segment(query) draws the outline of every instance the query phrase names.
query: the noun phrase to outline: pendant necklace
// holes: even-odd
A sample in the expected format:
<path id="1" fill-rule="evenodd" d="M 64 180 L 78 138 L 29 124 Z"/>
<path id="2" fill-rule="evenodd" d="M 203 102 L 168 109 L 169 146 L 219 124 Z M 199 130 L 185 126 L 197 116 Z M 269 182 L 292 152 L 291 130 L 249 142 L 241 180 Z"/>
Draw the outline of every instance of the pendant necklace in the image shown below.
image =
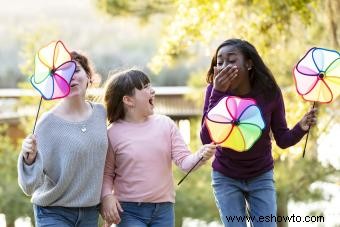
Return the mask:
<path id="1" fill-rule="evenodd" d="M 85 123 L 83 126 L 82 124 L 81 130 L 84 134 L 85 133 L 87 129 Z"/>

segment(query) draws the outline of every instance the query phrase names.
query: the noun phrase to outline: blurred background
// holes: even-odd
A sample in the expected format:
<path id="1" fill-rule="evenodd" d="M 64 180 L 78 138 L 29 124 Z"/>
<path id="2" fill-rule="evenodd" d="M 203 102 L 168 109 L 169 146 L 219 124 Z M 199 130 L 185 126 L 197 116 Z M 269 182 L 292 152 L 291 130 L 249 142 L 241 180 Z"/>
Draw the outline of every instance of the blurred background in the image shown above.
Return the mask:
<path id="1" fill-rule="evenodd" d="M 169 115 L 177 124 L 191 149 L 196 150 L 200 144 L 199 135 L 200 123 L 206 82 L 205 77 L 215 50 L 222 41 L 229 38 L 243 38 L 255 45 L 265 62 L 273 72 L 285 98 L 286 112 L 289 127 L 293 127 L 310 108 L 312 104 L 304 101 L 296 92 L 292 72 L 294 66 L 307 50 L 314 46 L 332 49 L 339 51 L 340 41 L 339 21 L 340 1 L 326 0 L 222 0 L 65 0 L 51 1 L 41 0 L 0 0 L 0 180 L 0 226 L 33 226 L 32 207 L 29 200 L 21 191 L 17 184 L 16 162 L 23 136 L 31 132 L 40 97 L 27 81 L 32 74 L 34 65 L 33 61 L 36 50 L 54 40 L 63 40 L 69 50 L 81 50 L 89 56 L 101 78 L 96 89 L 89 89 L 89 99 L 101 102 L 102 86 L 110 71 L 136 66 L 149 74 L 156 91 L 156 112 Z M 279 216 L 293 215 L 302 217 L 300 222 L 279 222 L 277 226 L 340 226 L 340 148 L 339 138 L 340 130 L 340 99 L 336 98 L 332 103 L 319 106 L 318 125 L 311 130 L 305 158 L 301 157 L 305 139 L 293 147 L 283 150 L 274 145 L 273 150 Z M 176 227 L 221 226 L 210 185 L 210 163 L 192 174 L 176 190 Z M 174 167 L 175 183 L 185 174 Z M 42 111 L 46 111 L 55 101 L 43 102 Z M 306 216 L 314 217 L 311 222 L 303 222 Z"/>

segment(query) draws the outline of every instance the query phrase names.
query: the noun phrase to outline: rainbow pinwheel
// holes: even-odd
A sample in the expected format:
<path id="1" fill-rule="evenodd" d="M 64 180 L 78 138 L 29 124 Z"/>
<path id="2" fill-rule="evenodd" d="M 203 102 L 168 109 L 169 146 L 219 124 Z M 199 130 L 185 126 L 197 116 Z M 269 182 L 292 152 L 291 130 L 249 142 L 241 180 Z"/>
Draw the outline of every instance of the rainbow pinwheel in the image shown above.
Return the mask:
<path id="1" fill-rule="evenodd" d="M 208 129 L 210 137 L 216 144 L 220 144 L 222 147 L 231 149 L 239 152 L 243 152 L 249 150 L 259 138 L 265 126 L 265 124 L 260 110 L 256 104 L 255 100 L 248 98 L 241 98 L 234 96 L 228 96 L 221 99 L 207 114 L 205 119 L 205 123 Z"/>
<path id="2" fill-rule="evenodd" d="M 74 74 L 76 67 L 76 63 L 73 61 L 71 61 L 71 56 L 64 44 L 60 41 L 54 41 L 39 50 L 35 57 L 35 64 L 34 75 L 30 78 L 31 83 L 36 90 L 38 90 L 44 99 L 49 100 L 61 98 L 65 97 L 69 94 L 70 90 L 70 86 L 69 85 Z"/>
<path id="3" fill-rule="evenodd" d="M 312 47 L 305 55 L 297 64 L 294 68 L 293 73 L 297 91 L 305 100 L 324 103 L 328 103 L 335 99 L 340 93 L 340 55 L 338 51 L 322 48 Z"/>

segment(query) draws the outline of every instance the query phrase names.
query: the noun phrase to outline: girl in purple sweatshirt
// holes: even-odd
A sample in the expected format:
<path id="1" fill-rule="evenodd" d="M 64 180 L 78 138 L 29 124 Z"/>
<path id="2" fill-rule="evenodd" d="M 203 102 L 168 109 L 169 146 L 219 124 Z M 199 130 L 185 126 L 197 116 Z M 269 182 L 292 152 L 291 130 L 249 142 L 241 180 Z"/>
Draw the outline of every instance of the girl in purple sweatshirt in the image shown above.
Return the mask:
<path id="1" fill-rule="evenodd" d="M 272 74 L 259 55 L 255 47 L 247 41 L 236 39 L 229 39 L 219 45 L 213 58 L 207 76 L 208 87 L 207 87 L 203 112 L 203 119 L 209 110 L 216 105 L 222 97 L 232 95 L 244 98 L 251 98 L 255 100 L 262 113 L 266 125 L 258 141 L 246 152 L 238 152 L 231 149 L 218 147 L 213 162 L 212 183 L 215 199 L 220 213 L 221 219 L 225 226 L 246 226 L 245 219 L 246 201 L 249 205 L 250 216 L 254 218 L 254 226 L 276 226 L 275 220 L 276 212 L 276 196 L 273 175 L 273 169 L 274 163 L 271 151 L 272 150 L 270 133 L 271 131 L 278 146 L 283 149 L 294 145 L 301 140 L 311 125 L 316 124 L 316 108 L 309 111 L 291 130 L 287 126 L 284 103 L 281 92 Z M 207 127 L 202 119 L 201 139 L 204 144 L 212 143 Z"/>

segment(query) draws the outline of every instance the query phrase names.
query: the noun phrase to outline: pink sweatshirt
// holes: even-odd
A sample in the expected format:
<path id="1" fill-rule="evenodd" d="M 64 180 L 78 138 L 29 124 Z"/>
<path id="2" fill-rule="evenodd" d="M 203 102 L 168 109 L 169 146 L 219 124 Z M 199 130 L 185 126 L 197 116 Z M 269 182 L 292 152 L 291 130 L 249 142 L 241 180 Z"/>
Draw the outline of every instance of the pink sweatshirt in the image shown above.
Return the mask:
<path id="1" fill-rule="evenodd" d="M 175 202 L 175 192 L 173 182 L 172 165 L 172 161 L 184 171 L 188 171 L 201 157 L 198 153 L 192 154 L 188 149 L 175 123 L 169 118 L 163 115 L 152 115 L 144 123 L 131 123 L 120 120 L 110 125 L 108 129 L 109 145 L 109 149 L 106 159 L 102 192 L 102 198 L 107 195 L 113 193 L 119 201 L 128 202 L 150 202 L 154 203 L 165 202 Z"/>

